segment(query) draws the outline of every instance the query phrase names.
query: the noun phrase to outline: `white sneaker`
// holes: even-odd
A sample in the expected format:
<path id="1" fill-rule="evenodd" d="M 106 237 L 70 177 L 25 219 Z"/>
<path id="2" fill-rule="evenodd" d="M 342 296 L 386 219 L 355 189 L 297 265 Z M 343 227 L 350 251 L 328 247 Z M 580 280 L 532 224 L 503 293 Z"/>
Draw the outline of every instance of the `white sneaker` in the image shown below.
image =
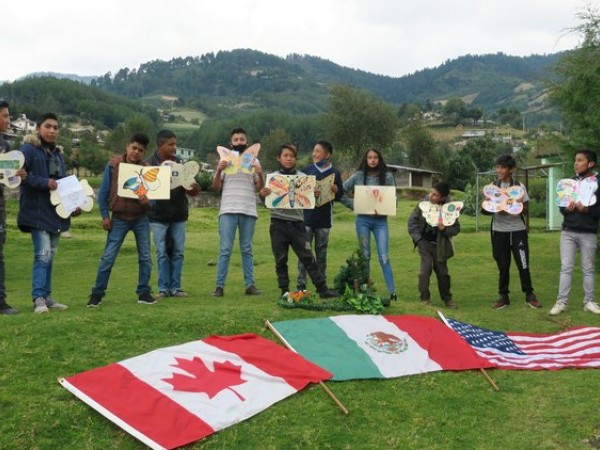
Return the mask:
<path id="1" fill-rule="evenodd" d="M 600 314 L 600 307 L 597 303 L 593 302 L 586 302 L 584 305 L 583 309 L 594 314 Z"/>
<path id="2" fill-rule="evenodd" d="M 45 303 L 47 307 L 47 308 L 51 309 L 60 310 L 64 310 L 68 309 L 68 306 L 64 304 L 58 302 L 54 299 L 50 297 L 46 297 L 45 299 Z"/>
<path id="3" fill-rule="evenodd" d="M 46 301 L 43 297 L 39 297 L 35 299 L 34 304 L 34 313 L 39 314 L 46 313 L 50 311 L 46 305 Z"/>
<path id="4" fill-rule="evenodd" d="M 550 311 L 549 314 L 554 316 L 559 314 L 566 310 L 567 306 L 567 304 L 565 303 L 556 302 L 555 304 Z"/>

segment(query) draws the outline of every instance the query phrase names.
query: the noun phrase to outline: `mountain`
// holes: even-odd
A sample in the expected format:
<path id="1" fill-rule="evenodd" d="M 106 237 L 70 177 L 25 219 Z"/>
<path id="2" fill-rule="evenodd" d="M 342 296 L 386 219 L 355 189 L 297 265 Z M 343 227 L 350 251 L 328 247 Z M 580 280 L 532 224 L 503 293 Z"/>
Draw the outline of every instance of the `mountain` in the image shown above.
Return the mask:
<path id="1" fill-rule="evenodd" d="M 89 85 L 97 76 L 82 76 L 74 74 L 68 74 L 53 72 L 34 72 L 20 78 L 17 81 L 25 79 L 30 78 L 51 77 L 59 79 L 66 79 L 83 83 Z"/>
<path id="2" fill-rule="evenodd" d="M 241 49 L 207 54 L 198 57 L 175 58 L 169 61 L 156 60 L 143 64 L 137 69 L 123 68 L 113 76 L 107 74 L 92 81 L 93 86 L 129 97 L 138 98 L 156 95 L 178 96 L 182 101 L 195 103 L 199 107 L 250 110 L 264 108 L 279 108 L 298 113 L 321 112 L 327 107 L 328 87 L 334 84 L 346 84 L 369 91 L 386 101 L 396 105 L 415 102 L 441 102 L 454 97 L 460 97 L 466 102 L 490 112 L 503 108 L 514 108 L 520 111 L 537 112 L 546 109 L 544 80 L 552 79 L 552 67 L 562 54 L 515 57 L 501 53 L 485 55 L 468 55 L 447 61 L 438 67 L 423 70 L 398 78 L 374 74 L 341 66 L 327 60 L 313 56 L 293 54 L 283 58 L 253 50 Z"/>

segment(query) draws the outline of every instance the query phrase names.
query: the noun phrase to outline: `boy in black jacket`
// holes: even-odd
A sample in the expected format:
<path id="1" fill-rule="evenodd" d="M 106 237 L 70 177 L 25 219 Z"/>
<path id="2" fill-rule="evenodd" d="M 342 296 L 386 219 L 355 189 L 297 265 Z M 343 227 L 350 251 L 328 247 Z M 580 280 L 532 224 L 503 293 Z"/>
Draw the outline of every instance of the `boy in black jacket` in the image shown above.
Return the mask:
<path id="1" fill-rule="evenodd" d="M 600 217 L 600 190 L 595 191 L 596 201 L 593 205 L 585 206 L 580 202 L 571 202 L 568 206 L 560 208 L 560 212 L 564 215 L 560 241 L 561 266 L 557 301 L 549 313 L 556 316 L 561 313 L 567 308 L 568 298 L 571 287 L 572 275 L 576 259 L 576 253 L 578 248 L 581 254 L 581 266 L 583 274 L 584 300 L 584 310 L 595 314 L 600 314 L 600 307 L 595 301 L 594 291 L 595 287 L 595 266 L 597 242 L 598 224 Z M 592 170 L 596 167 L 597 155 L 593 150 L 582 149 L 575 154 L 574 169 L 576 173 L 575 180 L 582 180 L 595 177 L 597 183 L 597 174 Z"/>

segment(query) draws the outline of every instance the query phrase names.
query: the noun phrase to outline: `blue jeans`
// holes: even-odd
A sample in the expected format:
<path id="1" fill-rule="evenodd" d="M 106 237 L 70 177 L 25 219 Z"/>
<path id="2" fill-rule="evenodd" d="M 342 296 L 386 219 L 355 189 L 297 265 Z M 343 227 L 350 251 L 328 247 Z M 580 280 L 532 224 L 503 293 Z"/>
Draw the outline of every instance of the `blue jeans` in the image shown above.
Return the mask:
<path id="1" fill-rule="evenodd" d="M 108 233 L 104 253 L 100 260 L 95 284 L 92 290 L 92 294 L 102 297 L 104 296 L 107 288 L 111 272 L 120 249 L 127 234 L 130 230 L 134 233 L 137 247 L 139 268 L 138 283 L 136 291 L 138 295 L 151 291 L 149 284 L 152 265 L 150 245 L 150 232 L 149 221 L 147 217 L 143 217 L 132 221 L 127 221 L 116 218 L 112 218 L 112 228 Z"/>
<path id="2" fill-rule="evenodd" d="M 170 222 L 159 222 L 151 221 L 150 225 L 152 229 L 154 243 L 156 248 L 156 252 L 158 273 L 158 292 L 173 293 L 181 289 L 181 280 L 184 258 L 184 252 L 186 236 L 185 221 L 169 223 Z"/>
<path id="3" fill-rule="evenodd" d="M 327 278 L 326 272 L 327 270 L 327 251 L 330 232 L 331 228 L 320 228 L 305 226 L 307 244 L 312 247 L 312 243 L 314 239 L 315 256 L 318 267 L 326 281 Z M 306 287 L 306 282 L 307 272 L 300 259 L 298 262 L 298 275 L 297 286 L 298 290 L 304 290 Z"/>
<path id="4" fill-rule="evenodd" d="M 388 254 L 388 245 L 389 237 L 387 217 L 382 216 L 358 215 L 356 219 L 356 232 L 367 263 L 367 270 L 370 271 L 370 258 L 371 254 L 370 245 L 370 232 L 374 236 L 379 258 L 380 266 L 381 266 L 385 282 L 389 293 L 395 293 L 394 278 Z"/>
<path id="5" fill-rule="evenodd" d="M 217 273 L 216 286 L 224 287 L 227 276 L 229 264 L 235 238 L 236 231 L 239 227 L 239 239 L 245 285 L 247 287 L 254 285 L 253 259 L 252 246 L 256 221 L 255 217 L 242 214 L 221 214 L 219 218 L 220 251 L 217 268 Z"/>
<path id="6" fill-rule="evenodd" d="M 32 273 L 32 299 L 34 300 L 39 297 L 45 298 L 50 296 L 52 289 L 52 272 L 53 260 L 58 248 L 58 244 L 60 239 L 60 233 L 50 233 L 41 229 L 31 228 L 31 234 L 34 250 L 34 259 Z"/>

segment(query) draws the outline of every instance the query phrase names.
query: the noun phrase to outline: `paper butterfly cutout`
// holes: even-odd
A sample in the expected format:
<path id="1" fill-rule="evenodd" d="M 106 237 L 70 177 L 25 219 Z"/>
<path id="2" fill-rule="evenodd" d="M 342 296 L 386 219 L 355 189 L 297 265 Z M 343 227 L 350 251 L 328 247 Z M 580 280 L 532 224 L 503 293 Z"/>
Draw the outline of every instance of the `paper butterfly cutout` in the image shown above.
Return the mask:
<path id="1" fill-rule="evenodd" d="M 450 226 L 454 224 L 458 218 L 465 203 L 458 201 L 451 202 L 441 205 L 432 203 L 428 201 L 423 201 L 419 203 L 419 207 L 427 223 L 433 227 L 436 227 L 440 225 L 446 226 Z"/>
<path id="2" fill-rule="evenodd" d="M 171 170 L 170 189 L 172 190 L 180 186 L 187 190 L 191 190 L 195 181 L 195 177 L 198 173 L 200 169 L 199 163 L 195 161 L 188 161 L 182 164 L 171 161 L 164 161 L 161 166 L 169 166 Z"/>
<path id="3" fill-rule="evenodd" d="M 16 175 L 16 172 L 23 167 L 25 160 L 23 153 L 19 151 L 14 150 L 4 153 L 0 153 L 0 183 L 1 183 L 13 189 L 17 187 L 21 184 L 21 177 Z"/>
<path id="4" fill-rule="evenodd" d="M 220 146 L 216 147 L 220 157 L 220 161 L 225 159 L 228 163 L 226 168 L 224 171 L 225 174 L 235 174 L 239 172 L 246 173 L 254 173 L 254 168 L 253 164 L 258 155 L 261 148 L 259 142 L 249 147 L 240 155 L 238 151 L 233 150 Z"/>
<path id="5" fill-rule="evenodd" d="M 490 184 L 483 187 L 483 193 L 486 198 L 482 203 L 482 208 L 486 211 L 493 213 L 504 211 L 510 214 L 516 215 L 519 214 L 523 211 L 523 206 L 522 199 L 525 194 L 525 191 L 521 185 L 516 185 L 503 189 L 493 184 Z"/>
<path id="6" fill-rule="evenodd" d="M 301 175 L 292 175 L 270 174 L 267 178 L 266 186 L 272 191 L 265 199 L 265 204 L 267 208 L 295 209 L 313 209 L 315 206 L 315 200 L 314 191 L 317 179 L 313 176 Z"/>
<path id="7" fill-rule="evenodd" d="M 94 192 L 87 180 L 79 180 L 73 175 L 62 179 L 58 180 L 59 188 L 50 191 L 50 201 L 56 208 L 56 212 L 61 218 L 66 219 L 78 208 L 86 212 L 90 212 L 93 207 L 93 202 Z"/>
<path id="8" fill-rule="evenodd" d="M 595 175 L 580 180 L 568 179 L 562 179 L 558 181 L 556 188 L 557 196 L 555 200 L 556 204 L 560 207 L 567 207 L 570 203 L 579 202 L 584 206 L 590 206 L 595 204 L 597 200 L 595 193 L 598 188 L 598 181 Z"/>

